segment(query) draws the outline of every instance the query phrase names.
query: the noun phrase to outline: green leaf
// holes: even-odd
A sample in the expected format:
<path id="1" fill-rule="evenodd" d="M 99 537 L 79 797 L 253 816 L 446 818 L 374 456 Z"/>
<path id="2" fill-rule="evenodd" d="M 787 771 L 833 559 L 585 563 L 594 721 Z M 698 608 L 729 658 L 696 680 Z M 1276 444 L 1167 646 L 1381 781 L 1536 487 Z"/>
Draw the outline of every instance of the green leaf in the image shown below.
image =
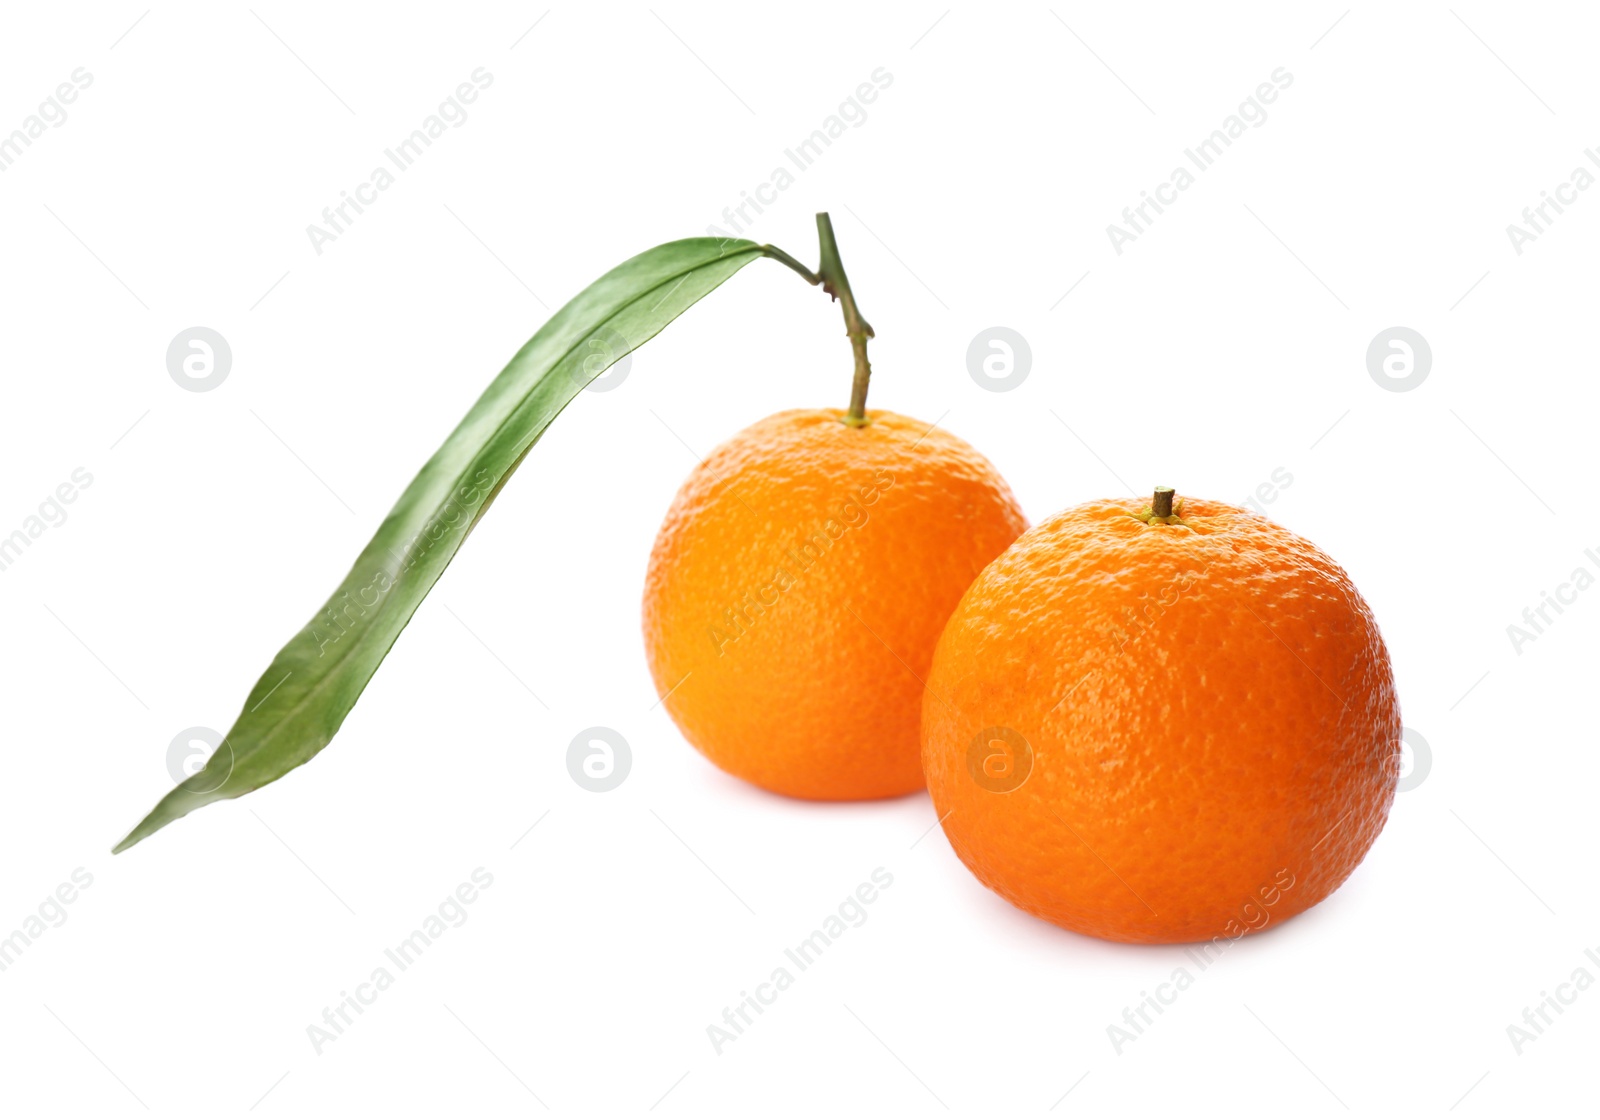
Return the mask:
<path id="1" fill-rule="evenodd" d="M 611 270 L 564 306 L 518 352 L 402 494 L 335 593 L 304 628 L 286 644 L 248 694 L 240 716 L 204 768 L 175 787 L 113 850 L 118 853 L 199 807 L 258 789 L 310 760 L 330 742 L 390 648 L 496 494 L 546 428 L 582 388 L 763 252 L 761 245 L 738 239 L 696 238 L 660 245 Z"/>

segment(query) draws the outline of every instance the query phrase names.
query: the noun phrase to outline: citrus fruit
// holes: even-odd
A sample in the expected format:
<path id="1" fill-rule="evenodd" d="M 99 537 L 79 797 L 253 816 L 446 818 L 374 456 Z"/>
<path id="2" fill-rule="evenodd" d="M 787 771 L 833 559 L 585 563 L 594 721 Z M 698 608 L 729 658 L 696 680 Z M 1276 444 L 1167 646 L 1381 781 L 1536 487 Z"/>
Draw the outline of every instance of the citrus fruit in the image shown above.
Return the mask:
<path id="1" fill-rule="evenodd" d="M 658 693 L 685 737 L 721 769 L 774 792 L 807 799 L 844 800 L 892 797 L 923 788 L 918 729 L 924 678 L 945 620 L 975 575 L 1021 533 L 1027 524 L 1007 485 L 987 460 L 968 444 L 936 427 L 886 411 L 871 411 L 855 423 L 840 409 L 783 411 L 754 424 L 717 449 L 692 473 L 673 501 L 650 557 L 642 611 L 647 657 Z"/>
<path id="2" fill-rule="evenodd" d="M 1020 908 L 1070 930 L 1124 942 L 1186 942 L 1243 936 L 1307 909 L 1335 890 L 1361 860 L 1386 822 L 1398 779 L 1401 723 L 1390 660 L 1371 611 L 1345 572 L 1315 545 L 1245 508 L 1191 498 L 1174 503 L 1164 487 L 1152 502 L 1097 500 L 1059 514 L 1019 537 L 968 588 L 938 643 L 923 703 L 923 759 L 933 803 L 956 854 L 982 882 Z"/>

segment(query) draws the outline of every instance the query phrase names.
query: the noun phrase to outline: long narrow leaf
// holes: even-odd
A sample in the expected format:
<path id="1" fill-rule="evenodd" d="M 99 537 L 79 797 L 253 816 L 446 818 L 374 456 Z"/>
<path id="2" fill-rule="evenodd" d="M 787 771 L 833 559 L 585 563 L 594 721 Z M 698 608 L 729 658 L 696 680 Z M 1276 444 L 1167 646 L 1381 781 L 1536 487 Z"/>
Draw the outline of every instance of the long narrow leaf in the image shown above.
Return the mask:
<path id="1" fill-rule="evenodd" d="M 203 768 L 170 791 L 113 850 L 119 852 L 201 806 L 256 790 L 310 760 L 330 742 L 400 633 L 503 484 L 550 423 L 585 385 L 763 252 L 751 241 L 697 238 L 664 244 L 629 260 L 596 281 L 555 314 L 513 358 L 406 489 L 332 597 L 282 649 L 252 689 L 234 726 Z"/>

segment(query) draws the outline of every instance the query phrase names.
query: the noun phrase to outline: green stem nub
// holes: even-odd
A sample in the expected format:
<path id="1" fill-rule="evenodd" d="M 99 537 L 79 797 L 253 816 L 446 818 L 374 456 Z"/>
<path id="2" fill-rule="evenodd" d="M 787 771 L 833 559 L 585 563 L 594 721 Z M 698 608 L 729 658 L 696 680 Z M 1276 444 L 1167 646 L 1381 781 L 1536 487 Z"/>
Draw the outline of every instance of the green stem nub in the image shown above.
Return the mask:
<path id="1" fill-rule="evenodd" d="M 1175 492 L 1173 488 L 1164 486 L 1155 487 L 1152 503 L 1152 512 L 1155 517 L 1163 518 L 1171 516 L 1173 512 L 1173 503 Z"/>

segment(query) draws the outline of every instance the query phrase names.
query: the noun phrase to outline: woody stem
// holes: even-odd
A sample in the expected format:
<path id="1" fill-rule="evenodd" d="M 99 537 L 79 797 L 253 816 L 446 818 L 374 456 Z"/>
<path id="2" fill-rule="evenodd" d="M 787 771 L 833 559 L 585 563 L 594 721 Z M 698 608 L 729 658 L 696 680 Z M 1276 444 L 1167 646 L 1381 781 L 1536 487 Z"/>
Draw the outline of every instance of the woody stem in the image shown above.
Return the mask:
<path id="1" fill-rule="evenodd" d="M 1152 514 L 1157 517 L 1167 517 L 1172 515 L 1173 509 L 1174 489 L 1166 486 L 1159 486 L 1155 488 L 1152 503 Z"/>
<path id="2" fill-rule="evenodd" d="M 865 407 L 871 371 L 867 353 L 867 340 L 875 336 L 873 330 L 860 313 L 843 266 L 829 215 L 823 211 L 816 216 L 822 262 L 814 274 L 785 252 L 773 246 L 763 246 L 764 254 L 794 270 L 812 284 L 822 286 L 827 293 L 840 302 L 854 358 L 854 374 L 851 399 L 845 422 L 853 426 L 866 424 Z"/>

